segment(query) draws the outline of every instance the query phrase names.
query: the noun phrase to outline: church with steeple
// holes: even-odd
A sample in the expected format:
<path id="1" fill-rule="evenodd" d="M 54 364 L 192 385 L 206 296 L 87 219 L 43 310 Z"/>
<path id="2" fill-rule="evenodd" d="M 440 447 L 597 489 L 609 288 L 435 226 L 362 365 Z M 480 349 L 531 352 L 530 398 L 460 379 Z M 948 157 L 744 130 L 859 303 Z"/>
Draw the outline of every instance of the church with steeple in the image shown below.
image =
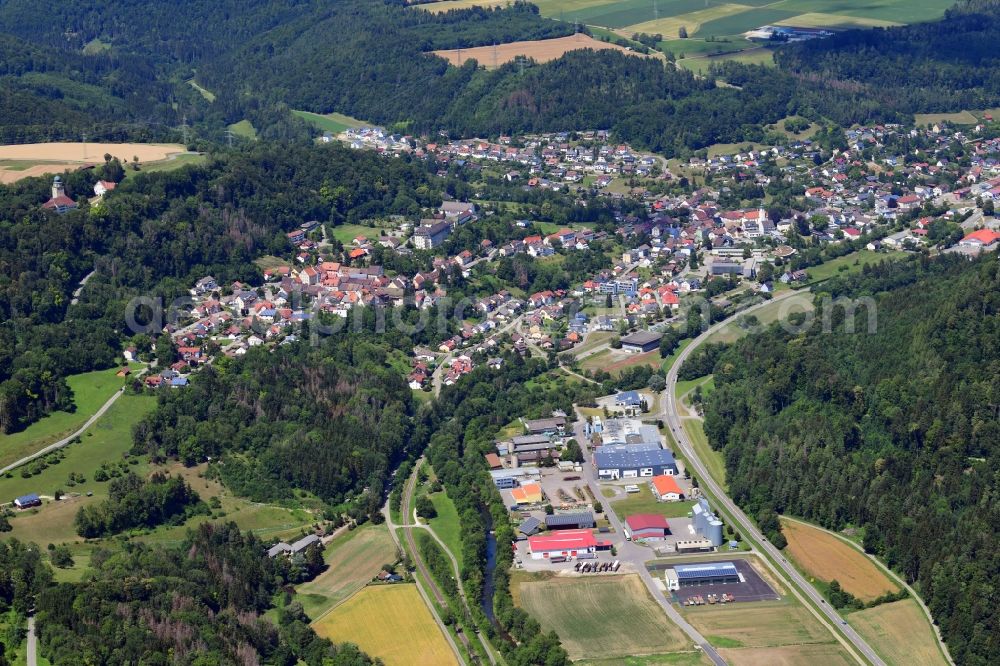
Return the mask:
<path id="1" fill-rule="evenodd" d="M 61 178 L 58 174 L 53 180 L 51 197 L 47 202 L 43 204 L 43 208 L 54 211 L 58 214 L 62 214 L 77 208 L 79 205 L 65 194 L 65 188 Z"/>

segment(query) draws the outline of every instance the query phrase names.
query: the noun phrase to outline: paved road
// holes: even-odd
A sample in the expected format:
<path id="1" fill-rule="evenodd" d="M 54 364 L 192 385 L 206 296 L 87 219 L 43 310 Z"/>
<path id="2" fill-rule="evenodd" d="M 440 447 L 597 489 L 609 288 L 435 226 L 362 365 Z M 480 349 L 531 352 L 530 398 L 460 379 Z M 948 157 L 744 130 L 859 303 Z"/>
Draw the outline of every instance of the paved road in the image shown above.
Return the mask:
<path id="1" fill-rule="evenodd" d="M 404 520 L 403 531 L 415 564 L 440 605 L 445 608 L 444 598 L 423 562 L 412 535 L 412 531 L 404 525 L 409 521 L 405 518 L 411 510 L 409 505 L 420 461 L 418 461 L 411 476 L 405 483 L 401 506 L 401 515 Z M 427 595 L 422 585 L 416 583 L 417 589 L 455 655 L 459 664 L 465 663 L 461 651 L 439 615 L 436 608 Z M 391 511 L 387 502 L 383 510 L 390 533 L 396 545 L 400 547 L 398 537 L 391 516 Z M 458 634 L 465 644 L 469 650 L 468 639 L 462 634 Z"/>
<path id="2" fill-rule="evenodd" d="M 35 619 L 33 615 L 28 617 L 27 641 L 26 666 L 37 666 L 37 640 L 35 630 Z"/>
<path id="3" fill-rule="evenodd" d="M 723 666 L 727 663 L 701 634 L 687 622 L 666 596 L 645 566 L 645 562 L 653 557 L 654 553 L 648 548 L 632 542 L 624 541 L 617 547 L 617 559 L 635 569 L 651 594 L 667 615 L 712 661 L 717 666 Z M 591 464 L 589 446 L 582 445 L 585 461 L 582 466 L 584 478 L 595 498 L 603 502 L 607 502 L 601 492 L 593 465 Z M 605 515 L 618 535 L 624 535 L 624 529 L 616 513 L 608 506 Z M 587 442 L 583 430 L 584 417 L 577 411 L 577 419 L 574 425 L 574 434 L 578 442 Z"/>
<path id="4" fill-rule="evenodd" d="M 0 475 L 19 467 L 33 460 L 66 446 L 71 443 L 73 439 L 80 436 L 96 421 L 120 398 L 124 391 L 124 387 L 116 392 L 97 411 L 84 423 L 82 427 L 72 434 L 67 437 L 47 446 L 36 452 L 0 469 Z M 146 371 L 142 370 L 135 376 L 139 376 Z"/>
<path id="5" fill-rule="evenodd" d="M 729 513 L 739 525 L 741 534 L 749 535 L 777 564 L 786 578 L 794 582 L 793 591 L 803 593 L 819 608 L 824 620 L 833 627 L 834 635 L 845 644 L 844 638 L 869 662 L 879 666 L 885 666 L 884 662 L 858 633 L 831 607 L 827 604 L 821 594 L 786 560 L 781 552 L 765 539 L 756 526 L 728 496 L 723 489 L 713 478 L 698 456 L 683 427 L 675 395 L 678 372 L 684 361 L 715 332 L 741 315 L 749 313 L 772 302 L 800 292 L 789 291 L 759 305 L 748 308 L 710 327 L 681 352 L 667 374 L 666 385 L 661 401 L 661 416 L 672 432 L 674 438 L 688 462 L 693 468 L 702 484 Z M 810 609 L 819 616 L 813 608 L 807 604 Z"/>

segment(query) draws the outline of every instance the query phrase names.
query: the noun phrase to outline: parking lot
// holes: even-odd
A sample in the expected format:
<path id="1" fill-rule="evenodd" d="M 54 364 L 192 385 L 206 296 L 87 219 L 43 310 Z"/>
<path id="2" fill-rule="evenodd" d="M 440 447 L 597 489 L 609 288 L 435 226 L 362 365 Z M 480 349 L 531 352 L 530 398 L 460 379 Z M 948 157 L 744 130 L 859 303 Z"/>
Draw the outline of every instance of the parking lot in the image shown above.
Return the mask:
<path id="1" fill-rule="evenodd" d="M 757 572 L 746 558 L 725 559 L 721 558 L 708 560 L 698 560 L 699 563 L 718 562 L 733 562 L 742 580 L 738 583 L 709 585 L 701 585 L 682 588 L 668 593 L 673 601 L 683 604 L 688 597 L 697 596 L 706 597 L 711 594 L 718 595 L 726 594 L 734 596 L 736 602 L 747 602 L 771 600 L 779 600 L 780 596 L 771 587 Z M 664 571 L 674 565 L 663 563 L 649 564 L 648 569 L 657 577 L 662 578 Z"/>

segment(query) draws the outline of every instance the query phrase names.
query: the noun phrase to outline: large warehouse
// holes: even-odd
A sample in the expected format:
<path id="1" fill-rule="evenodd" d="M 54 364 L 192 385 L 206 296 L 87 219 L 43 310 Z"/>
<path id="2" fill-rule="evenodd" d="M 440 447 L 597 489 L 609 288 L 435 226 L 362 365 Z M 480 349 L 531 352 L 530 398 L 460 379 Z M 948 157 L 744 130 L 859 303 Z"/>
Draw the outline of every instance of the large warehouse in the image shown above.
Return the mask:
<path id="1" fill-rule="evenodd" d="M 545 516 L 545 524 L 547 529 L 551 531 L 573 529 L 591 529 L 596 527 L 594 515 L 589 511 L 579 512 L 549 515 Z"/>
<path id="2" fill-rule="evenodd" d="M 528 550 L 532 559 L 537 560 L 559 557 L 574 558 L 584 553 L 594 553 L 599 545 L 593 533 L 585 528 L 578 530 L 563 530 L 551 535 L 533 536 L 528 537 Z"/>
<path id="3" fill-rule="evenodd" d="M 683 587 L 690 587 L 704 585 L 732 584 L 741 582 L 737 567 L 731 562 L 708 562 L 696 564 L 679 564 L 670 569 L 665 569 L 665 582 L 668 590 L 678 590 Z"/>
<path id="4" fill-rule="evenodd" d="M 673 475 L 679 474 L 675 459 L 671 451 L 664 449 L 631 451 L 613 450 L 606 451 L 602 448 L 594 451 L 593 462 L 600 480 L 614 480 L 626 478 L 651 477 L 664 474 Z"/>

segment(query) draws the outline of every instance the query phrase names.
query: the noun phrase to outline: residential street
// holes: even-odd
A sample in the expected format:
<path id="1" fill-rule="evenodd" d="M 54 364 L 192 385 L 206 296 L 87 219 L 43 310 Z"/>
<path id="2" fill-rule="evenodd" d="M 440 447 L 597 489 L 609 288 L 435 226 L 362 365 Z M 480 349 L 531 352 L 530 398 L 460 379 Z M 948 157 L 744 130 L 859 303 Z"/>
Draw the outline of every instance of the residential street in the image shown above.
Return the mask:
<path id="1" fill-rule="evenodd" d="M 795 294 L 797 291 L 789 291 L 761 304 L 747 309 L 710 327 L 683 350 L 667 374 L 666 385 L 661 401 L 661 417 L 668 426 L 683 455 L 699 478 L 702 487 L 708 489 L 716 503 L 720 503 L 739 525 L 740 532 L 757 544 L 778 564 L 784 577 L 795 583 L 791 588 L 797 596 L 806 595 L 821 611 L 822 615 L 809 604 L 805 604 L 813 613 L 831 627 L 835 636 L 846 646 L 851 645 L 868 662 L 881 666 L 885 663 L 858 633 L 840 617 L 839 613 L 827 604 L 823 597 L 785 558 L 783 554 L 768 541 L 756 526 L 728 496 L 720 485 L 715 481 L 699 458 L 682 425 L 675 394 L 678 372 L 684 361 L 715 332 L 739 316 L 747 314 L 776 300 Z"/>

